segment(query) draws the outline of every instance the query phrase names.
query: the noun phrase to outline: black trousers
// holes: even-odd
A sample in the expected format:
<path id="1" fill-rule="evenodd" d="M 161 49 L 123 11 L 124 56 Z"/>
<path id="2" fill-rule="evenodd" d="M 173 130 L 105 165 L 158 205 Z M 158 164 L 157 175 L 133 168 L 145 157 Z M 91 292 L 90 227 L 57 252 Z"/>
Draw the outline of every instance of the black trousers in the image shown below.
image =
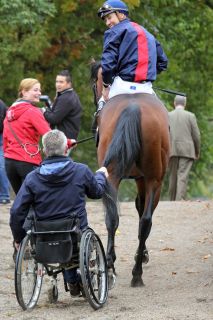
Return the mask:
<path id="1" fill-rule="evenodd" d="M 5 167 L 8 178 L 13 189 L 15 193 L 16 194 L 17 194 L 27 174 L 32 171 L 37 167 L 37 165 L 27 162 L 15 160 L 7 158 L 5 158 Z"/>

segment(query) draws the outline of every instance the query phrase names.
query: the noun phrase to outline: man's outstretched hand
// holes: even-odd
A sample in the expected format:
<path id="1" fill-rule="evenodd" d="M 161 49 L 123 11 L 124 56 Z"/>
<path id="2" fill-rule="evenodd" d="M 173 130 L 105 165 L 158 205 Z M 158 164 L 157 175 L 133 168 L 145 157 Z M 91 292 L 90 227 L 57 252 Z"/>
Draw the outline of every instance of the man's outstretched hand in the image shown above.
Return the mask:
<path id="1" fill-rule="evenodd" d="M 103 172 L 105 175 L 107 179 L 109 175 L 106 167 L 102 167 L 100 168 L 95 172 Z"/>

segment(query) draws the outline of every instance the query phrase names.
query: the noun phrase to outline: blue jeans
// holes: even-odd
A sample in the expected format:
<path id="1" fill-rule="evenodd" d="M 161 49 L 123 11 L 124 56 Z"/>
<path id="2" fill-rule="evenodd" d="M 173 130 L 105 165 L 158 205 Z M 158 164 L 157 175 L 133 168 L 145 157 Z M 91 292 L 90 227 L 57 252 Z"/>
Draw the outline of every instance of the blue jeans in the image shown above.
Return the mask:
<path id="1" fill-rule="evenodd" d="M 0 201 L 5 200 L 10 200 L 10 185 L 6 174 L 5 167 L 5 162 L 3 154 L 2 136 L 2 134 L 0 134 Z"/>

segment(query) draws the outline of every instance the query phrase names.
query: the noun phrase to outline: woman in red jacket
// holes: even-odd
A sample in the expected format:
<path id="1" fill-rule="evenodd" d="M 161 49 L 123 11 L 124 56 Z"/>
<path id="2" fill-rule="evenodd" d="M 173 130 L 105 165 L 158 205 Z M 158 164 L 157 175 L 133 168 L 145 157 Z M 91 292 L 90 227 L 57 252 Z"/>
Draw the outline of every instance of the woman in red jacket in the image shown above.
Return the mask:
<path id="1" fill-rule="evenodd" d="M 37 108 L 35 104 L 38 103 L 41 93 L 41 86 L 38 80 L 31 78 L 27 78 L 22 80 L 19 86 L 18 98 L 8 110 L 4 121 L 3 142 L 3 146 L 6 172 L 13 189 L 16 194 L 19 190 L 26 175 L 39 165 L 42 159 L 40 154 L 39 141 L 42 135 L 51 130 L 41 111 Z"/>

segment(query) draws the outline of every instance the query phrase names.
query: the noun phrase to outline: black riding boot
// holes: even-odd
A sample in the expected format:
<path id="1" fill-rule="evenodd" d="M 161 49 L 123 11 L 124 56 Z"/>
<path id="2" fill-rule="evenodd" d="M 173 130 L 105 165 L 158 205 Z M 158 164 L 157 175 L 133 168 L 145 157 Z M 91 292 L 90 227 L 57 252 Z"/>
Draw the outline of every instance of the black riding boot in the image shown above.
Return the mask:
<path id="1" fill-rule="evenodd" d="M 97 129 L 97 121 L 98 115 L 97 117 L 97 112 L 94 113 L 94 118 L 92 122 L 91 129 L 92 133 L 95 134 Z"/>

